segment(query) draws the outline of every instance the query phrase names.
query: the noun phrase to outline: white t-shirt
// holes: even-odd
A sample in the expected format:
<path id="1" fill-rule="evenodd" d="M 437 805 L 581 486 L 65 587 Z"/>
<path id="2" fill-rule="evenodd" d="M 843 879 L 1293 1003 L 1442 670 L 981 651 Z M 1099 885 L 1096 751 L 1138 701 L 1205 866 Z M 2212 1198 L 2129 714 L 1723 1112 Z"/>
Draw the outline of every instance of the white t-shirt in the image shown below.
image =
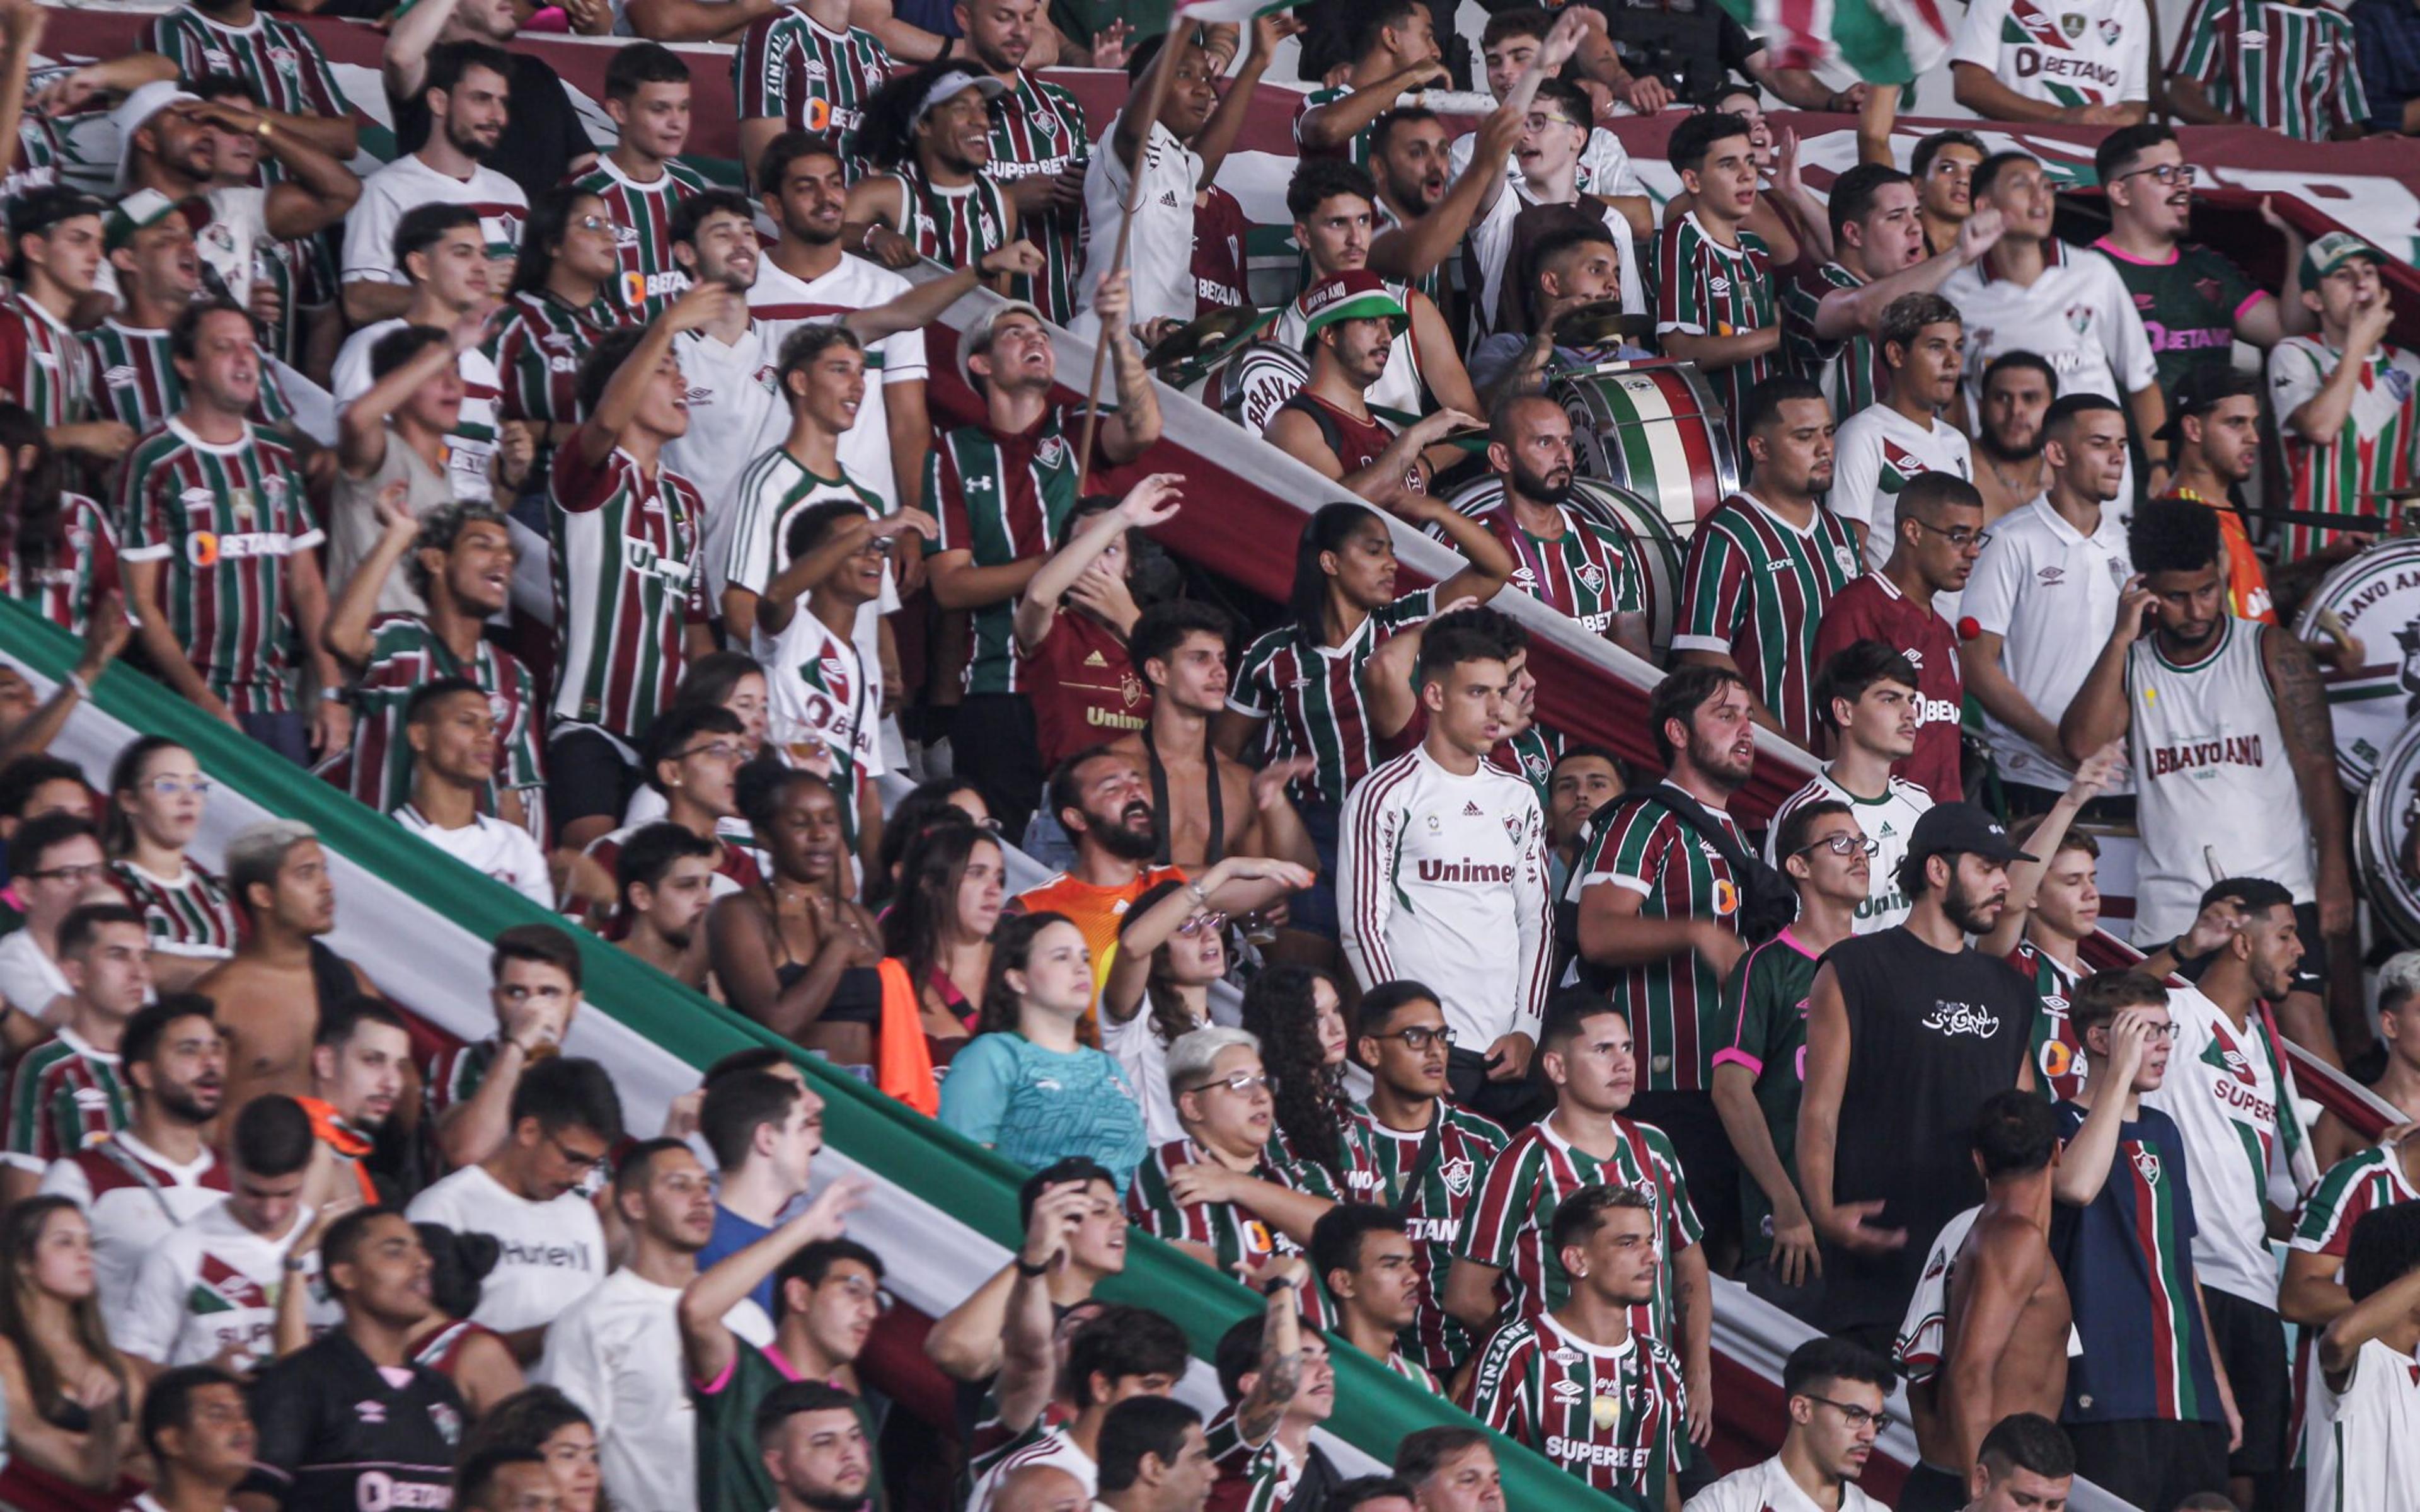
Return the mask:
<path id="1" fill-rule="evenodd" d="M 1117 1060 L 1143 1113 L 1147 1135 L 1153 1148 L 1187 1137 L 1175 1113 L 1172 1097 L 1166 1080 L 1166 1045 L 1154 1024 L 1151 1005 L 1146 997 L 1131 1017 L 1121 1023 L 1106 1012 L 1100 1015 L 1101 1047 Z"/>
<path id="2" fill-rule="evenodd" d="M 1135 211 L 1126 259 L 1131 293 L 1130 326 L 1164 317 L 1189 322 L 1199 312 L 1197 285 L 1192 271 L 1196 198 L 1202 177 L 1202 160 L 1161 123 L 1153 122 L 1140 153 L 1142 191 Z M 1084 178 L 1087 240 L 1078 296 L 1079 313 L 1068 322 L 1068 329 L 1088 340 L 1098 340 L 1101 326 L 1092 308 L 1098 286 L 1114 258 L 1131 180 L 1115 145 L 1121 112 L 1095 144 Z"/>
<path id="3" fill-rule="evenodd" d="M 547 857 L 527 829 L 478 813 L 471 825 L 454 829 L 439 828 L 409 803 L 396 812 L 397 823 L 427 842 L 489 877 L 504 883 L 550 912 L 555 908 L 554 891 Z"/>
<path id="4" fill-rule="evenodd" d="M 880 712 L 884 696 L 879 655 L 868 658 L 855 640 L 836 637 L 801 603 L 779 635 L 768 638 L 759 627 L 752 636 L 751 651 L 767 669 L 768 709 L 777 739 L 791 729 L 812 732 L 837 754 L 845 752 L 856 776 L 869 781 L 885 771 L 879 746 Z M 870 600 L 856 617 L 861 629 L 874 605 Z"/>
<path id="5" fill-rule="evenodd" d="M 218 186 L 206 193 L 212 213 L 211 224 L 196 234 L 196 251 L 203 263 L 214 271 L 232 298 L 248 306 L 257 249 L 272 241 L 265 221 L 266 189 L 246 186 Z"/>
<path id="6" fill-rule="evenodd" d="M 516 258 L 521 229 L 530 213 L 525 194 L 512 179 L 487 165 L 476 166 L 468 181 L 454 178 L 427 165 L 417 153 L 397 158 L 364 180 L 360 200 L 346 217 L 346 232 L 341 261 L 343 283 L 365 282 L 402 285 L 408 282 L 394 254 L 394 239 L 403 215 L 412 208 L 430 204 L 467 205 L 478 214 L 489 259 L 505 262 Z"/>
<path id="7" fill-rule="evenodd" d="M 885 303 L 913 287 L 902 275 L 856 255 L 844 254 L 834 270 L 809 283 L 782 270 L 768 254 L 761 258 L 748 301 L 755 320 L 767 328 L 764 350 L 777 359 L 783 339 L 799 322 L 834 319 L 850 312 Z M 885 391 L 893 384 L 926 381 L 927 363 L 923 332 L 920 329 L 894 333 L 875 344 L 866 351 L 867 389 L 854 425 L 839 440 L 838 456 L 849 475 L 886 501 L 886 511 L 898 507 L 900 493 L 892 449 Z M 788 417 L 777 397 L 775 430 L 765 445 L 777 444 L 787 432 Z M 732 477 L 762 450 L 762 446 L 735 460 Z"/>
<path id="8" fill-rule="evenodd" d="M 1895 874 L 1905 856 L 1914 825 L 1934 803 L 1925 787 L 1897 777 L 1888 779 L 1885 794 L 1876 799 L 1854 796 L 1833 779 L 1829 765 L 1777 808 L 1765 842 L 1765 861 L 1778 867 L 1783 859 L 1775 854 L 1782 821 L 1793 810 L 1808 803 L 1829 800 L 1849 804 L 1865 837 L 1880 847 L 1869 859 L 1869 898 L 1855 909 L 1853 933 L 1863 934 L 1892 928 L 1906 920 L 1913 903 L 1898 887 Z"/>
<path id="9" fill-rule="evenodd" d="M 1646 196 L 1647 192 L 1619 137 L 1603 127 L 1591 127 L 1590 137 L 1581 153 L 1575 183 L 1577 192 L 1609 197 Z M 1472 131 L 1455 139 L 1449 147 L 1451 174 L 1457 177 L 1466 170 L 1474 152 L 1478 134 Z M 1505 169 L 1508 179 L 1518 185 L 1523 179 L 1517 158 L 1508 152 Z"/>
<path id="10" fill-rule="evenodd" d="M 2149 22 L 2134 0 L 1972 0 L 1948 61 L 1979 66 L 2022 98 L 2065 107 L 2148 100 L 2150 36 Z"/>
<path id="11" fill-rule="evenodd" d="M 240 1348 L 259 1363 L 273 1358 L 273 1331 L 279 1289 L 289 1281 L 283 1263 L 295 1240 L 310 1227 L 314 1214 L 309 1207 L 298 1209 L 282 1238 L 271 1239 L 242 1226 L 222 1199 L 169 1233 L 146 1254 L 136 1273 L 129 1305 L 110 1325 L 115 1343 L 130 1352 L 172 1366 L 206 1362 L 229 1348 Z M 315 1334 L 339 1321 L 342 1313 L 319 1283 L 319 1259 L 316 1250 L 306 1257 L 302 1280 L 310 1289 L 309 1318 Z"/>
<path id="12" fill-rule="evenodd" d="M 1467 234 L 1467 242 L 1482 271 L 1483 286 L 1475 303 L 1474 329 L 1492 333 L 1507 278 L 1522 277 L 1521 270 L 1507 268 L 1513 240 L 1514 223 L 1522 210 L 1538 203 L 1526 178 L 1516 177 L 1485 214 L 1477 219 Z M 1600 215 L 1610 235 L 1619 257 L 1620 295 L 1624 312 L 1634 316 L 1648 313 L 1630 225 L 1619 212 L 1604 207 Z"/>
<path id="13" fill-rule="evenodd" d="M 702 535 L 710 608 L 718 614 L 725 578 L 724 563 L 739 508 L 734 491 L 753 458 L 783 442 L 790 418 L 777 390 L 778 338 L 790 327 L 753 319 L 737 343 L 728 344 L 702 332 L 680 332 L 673 342 L 685 382 L 690 429 L 664 449 L 665 463 L 696 485 L 706 508 Z M 879 381 L 869 380 L 867 403 L 876 403 Z"/>
<path id="14" fill-rule="evenodd" d="M 474 347 L 459 355 L 457 367 L 463 384 L 463 396 L 457 426 L 447 442 L 446 470 L 456 499 L 477 503 L 491 503 L 493 471 L 500 423 L 501 376 L 493 361 L 484 350 Z M 351 334 L 340 347 L 332 370 L 332 396 L 338 407 L 347 406 L 373 387 L 372 353 L 379 341 L 390 332 L 404 328 L 406 321 L 398 317 L 367 325 Z"/>
<path id="15" fill-rule="evenodd" d="M 2351 1376 L 2340 1393 L 2330 1386 L 2316 1358 L 2311 1363 L 2306 1473 L 2311 1512 L 2410 1512 L 2420 1504 L 2420 1363 L 2374 1337 L 2364 1342 L 2354 1358 Z"/>
<path id="16" fill-rule="evenodd" d="M 1969 414 L 1980 414 L 1980 377 L 1993 360 L 2009 351 L 2029 351 L 2042 358 L 2056 372 L 2060 395 L 2097 393 L 2123 404 L 2130 394 L 2156 383 L 2155 357 L 2133 298 L 2108 257 L 2050 239 L 2044 240 L 2044 270 L 2030 286 L 1993 275 L 1989 256 L 1953 273 L 1939 290 L 1962 314 L 1967 337 L 1965 392 Z M 2132 498 L 2131 466 L 2120 498 Z"/>
<path id="17" fill-rule="evenodd" d="M 719 611 L 723 590 L 731 584 L 760 595 L 788 563 L 785 545 L 788 520 L 799 509 L 828 501 L 851 501 L 874 513 L 867 496 L 876 492 L 851 473 L 843 454 L 840 479 L 817 479 L 783 446 L 777 444 L 755 456 L 727 492 L 721 515 L 727 523 L 721 552 L 708 546 L 707 560 L 715 607 Z M 859 656 L 879 675 L 879 618 L 901 608 L 894 573 L 887 563 L 880 594 L 861 607 L 852 636 Z M 770 648 L 751 626 L 751 653 L 762 659 Z M 809 595 L 802 595 L 794 620 L 804 617 Z M 894 499 L 881 507 L 887 513 L 897 508 Z"/>
<path id="18" fill-rule="evenodd" d="M 2104 503 L 2095 533 L 2085 536 L 2056 512 L 2044 495 L 1998 520 L 1962 594 L 1964 614 L 1983 632 L 2002 636 L 2001 667 L 2017 688 L 2043 717 L 2055 722 L 2061 717 L 2109 638 L 2123 584 L 2133 573 L 2119 503 Z M 2073 776 L 2062 751 L 2043 751 L 1986 711 L 1986 736 L 2004 778 L 2031 786 L 2062 791 Z M 2133 792 L 2131 776 L 2118 778 L 2107 791 L 2122 794 Z"/>
<path id="19" fill-rule="evenodd" d="M 481 1301 L 470 1319 L 506 1335 L 546 1324 L 604 1280 L 609 1263 L 601 1225 L 591 1203 L 576 1190 L 548 1202 L 535 1202 L 507 1191 L 479 1165 L 463 1167 L 421 1192 L 406 1211 L 411 1221 L 435 1223 L 458 1231 L 489 1233 L 498 1240 L 503 1249 L 495 1269 L 484 1279 Z"/>
<path id="20" fill-rule="evenodd" d="M 1819 1512 L 1818 1504 L 1796 1485 L 1778 1456 L 1730 1474 L 1703 1489 L 1686 1503 L 1683 1512 Z M 1887 1507 L 1852 1483 L 1842 1483 L 1838 1512 L 1888 1512 Z"/>
<path id="21" fill-rule="evenodd" d="M 1886 404 L 1877 403 L 1862 409 L 1840 424 L 1836 434 L 1835 478 L 1825 501 L 1835 515 L 1865 531 L 1865 559 L 1869 567 L 1879 574 L 1895 546 L 1897 497 L 1908 482 L 1927 472 L 1947 471 L 1971 482 L 1974 475 L 1970 442 L 1955 426 L 1936 415 L 1928 430 Z M 1955 594 L 1947 595 L 1953 607 L 1945 607 L 1936 594 L 1936 609 L 1953 624 L 1959 616 Z"/>
<path id="22" fill-rule="evenodd" d="M 226 1195 L 226 1180 L 214 1154 L 206 1145 L 196 1162 L 177 1165 L 123 1128 L 107 1140 L 53 1163 L 43 1173 L 38 1192 L 69 1196 L 84 1210 L 92 1229 L 96 1281 L 105 1311 L 113 1317 L 124 1306 L 143 1257 L 159 1241 L 197 1213 L 217 1205 Z"/>
<path id="23" fill-rule="evenodd" d="M 1025 1447 L 1005 1457 L 977 1482 L 968 1504 L 968 1512 L 987 1512 L 1000 1483 L 1016 1471 L 1033 1465 L 1050 1465 L 1067 1472 L 1078 1481 L 1088 1498 L 1097 1492 L 1098 1464 L 1071 1441 L 1063 1425 Z"/>
<path id="24" fill-rule="evenodd" d="M 55 998 L 72 995 L 72 990 L 56 964 L 34 938 L 30 929 L 22 928 L 0 939 L 0 995 L 9 1007 L 45 1023 L 45 1011 Z"/>

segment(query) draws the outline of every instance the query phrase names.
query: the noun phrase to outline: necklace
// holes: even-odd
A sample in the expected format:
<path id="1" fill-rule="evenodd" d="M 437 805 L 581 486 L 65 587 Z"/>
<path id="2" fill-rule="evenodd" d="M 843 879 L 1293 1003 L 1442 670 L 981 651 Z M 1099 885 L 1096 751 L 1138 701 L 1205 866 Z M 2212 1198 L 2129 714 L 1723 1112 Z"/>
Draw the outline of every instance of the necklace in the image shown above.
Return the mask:
<path id="1" fill-rule="evenodd" d="M 2029 499 L 2032 495 L 2010 478 L 2006 469 L 1987 453 L 1985 456 L 1986 465 L 1990 470 L 2003 491 L 2021 500 Z M 2039 479 L 2039 459 L 2033 464 L 2038 483 Z"/>

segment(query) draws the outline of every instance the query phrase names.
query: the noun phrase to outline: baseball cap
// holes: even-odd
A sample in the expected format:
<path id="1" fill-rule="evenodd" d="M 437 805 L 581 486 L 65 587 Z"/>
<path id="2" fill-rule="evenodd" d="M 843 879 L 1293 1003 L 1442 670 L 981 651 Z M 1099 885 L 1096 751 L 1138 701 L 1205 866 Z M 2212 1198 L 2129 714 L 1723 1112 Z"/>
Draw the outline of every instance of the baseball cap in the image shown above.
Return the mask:
<path id="1" fill-rule="evenodd" d="M 153 80 L 132 90 L 111 115 L 112 123 L 119 132 L 123 144 L 160 112 L 180 102 L 198 101 L 199 98 L 172 80 Z"/>
<path id="2" fill-rule="evenodd" d="M 908 124 L 911 131 L 934 110 L 947 101 L 971 89 L 980 92 L 987 101 L 1001 98 L 1007 93 L 1008 86 L 995 76 L 968 68 L 949 72 L 940 76 L 926 92 L 912 113 Z"/>
<path id="3" fill-rule="evenodd" d="M 1047 320 L 1034 304 L 1021 301 L 1005 301 L 994 305 L 969 326 L 959 338 L 955 362 L 959 376 L 971 389 L 975 385 L 969 365 L 970 357 L 988 351 L 997 323 L 1003 318 L 1016 315 L 1027 316 L 1047 328 Z"/>
<path id="4" fill-rule="evenodd" d="M 2229 398 L 2258 395 L 2261 386 L 2251 375 L 2239 372 L 2229 364 L 2213 363 L 2195 365 L 2180 378 L 2170 393 L 2167 419 L 2153 440 L 2175 440 L 2181 435 L 2180 423 L 2185 417 L 2205 415 Z"/>
<path id="5" fill-rule="evenodd" d="M 2005 826 L 1976 804 L 1961 801 L 1938 804 L 1924 812 L 1913 828 L 1907 850 L 1909 857 L 1920 859 L 1940 854 L 1973 854 L 2002 861 L 2033 861 L 2039 858 L 2020 850 L 2009 837 Z"/>
<path id="6" fill-rule="evenodd" d="M 1298 306 L 1305 319 L 1304 337 L 1306 347 L 1316 334 L 1329 325 L 1349 319 L 1385 318 L 1398 336 L 1408 328 L 1408 315 L 1401 301 L 1388 290 L 1381 279 L 1365 270 L 1353 270 L 1331 277 L 1307 287 L 1298 298 Z"/>
<path id="7" fill-rule="evenodd" d="M 197 232 L 211 223 L 213 210 L 206 198 L 195 196 L 176 200 L 159 190 L 147 188 L 126 196 L 109 208 L 104 220 L 104 250 L 114 250 L 127 244 L 137 232 L 163 222 L 172 214 L 182 213 L 190 227 Z"/>
<path id="8" fill-rule="evenodd" d="M 2308 244 L 2300 264 L 2299 284 L 2304 290 L 2315 289 L 2319 283 L 2347 261 L 2355 257 L 2366 257 L 2374 261 L 2382 261 L 2378 251 L 2366 241 L 2348 232 L 2336 231 L 2324 234 Z"/>
<path id="9" fill-rule="evenodd" d="M 8 207 L 8 225 L 12 237 L 40 234 L 65 221 L 86 215 L 106 216 L 110 208 L 107 203 L 92 195 L 62 186 L 39 188 L 19 197 Z"/>

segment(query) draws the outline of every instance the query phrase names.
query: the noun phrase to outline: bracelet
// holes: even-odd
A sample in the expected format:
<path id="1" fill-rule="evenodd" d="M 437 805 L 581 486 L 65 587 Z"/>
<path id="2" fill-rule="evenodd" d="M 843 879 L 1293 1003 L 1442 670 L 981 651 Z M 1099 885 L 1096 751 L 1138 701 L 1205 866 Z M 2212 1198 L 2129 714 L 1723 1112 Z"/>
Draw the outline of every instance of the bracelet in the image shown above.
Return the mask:
<path id="1" fill-rule="evenodd" d="M 1047 1260 L 1038 1265 L 1030 1265 L 1020 1253 L 1015 1259 L 1015 1268 L 1020 1276 L 1030 1279 L 1039 1278 L 1047 1273 L 1051 1264 Z"/>
<path id="2" fill-rule="evenodd" d="M 1279 1275 L 1271 1278 L 1264 1283 L 1261 1288 L 1264 1296 L 1275 1296 L 1280 1288 L 1291 1290 L 1296 1286 L 1292 1275 Z"/>
<path id="3" fill-rule="evenodd" d="M 324 702 L 334 703 L 341 703 L 347 702 L 346 690 L 341 688 L 324 687 L 319 690 L 319 698 Z"/>
<path id="4" fill-rule="evenodd" d="M 1187 889 L 1200 905 L 1207 907 L 1208 903 L 1208 896 L 1198 882 L 1188 879 L 1186 884 Z"/>
<path id="5" fill-rule="evenodd" d="M 63 681 L 65 686 L 71 688 L 81 697 L 88 701 L 92 696 L 91 688 L 84 677 L 76 671 L 70 670 L 64 674 Z"/>
<path id="6" fill-rule="evenodd" d="M 287 1273 L 301 1274 L 308 1269 L 308 1257 L 298 1253 L 290 1251 L 283 1258 L 283 1268 Z"/>

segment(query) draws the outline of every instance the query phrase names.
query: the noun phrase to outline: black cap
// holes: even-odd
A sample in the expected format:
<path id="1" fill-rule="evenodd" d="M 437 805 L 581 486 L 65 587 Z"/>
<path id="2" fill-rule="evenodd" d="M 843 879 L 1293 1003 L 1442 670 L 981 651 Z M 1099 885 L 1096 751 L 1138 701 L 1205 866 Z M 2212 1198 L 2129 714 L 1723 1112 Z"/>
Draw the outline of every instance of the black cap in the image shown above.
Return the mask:
<path id="1" fill-rule="evenodd" d="M 2206 363 L 2190 367 L 2178 380 L 2169 393 L 2167 420 L 2152 439 L 2163 440 L 2180 439 L 2180 421 L 2186 417 L 2206 414 L 2229 398 L 2259 395 L 2261 384 L 2252 375 L 2240 372 L 2226 363 Z"/>
<path id="2" fill-rule="evenodd" d="M 49 186 L 32 191 L 17 199 L 8 207 L 8 223 L 12 238 L 42 233 L 64 221 L 85 215 L 104 216 L 110 208 L 106 202 L 92 195 L 63 186 Z"/>
<path id="3" fill-rule="evenodd" d="M 1913 828 L 1906 854 L 1916 860 L 1943 854 L 1972 854 L 2001 861 L 2033 861 L 2039 858 L 2020 850 L 2009 837 L 2006 827 L 1980 807 L 1963 801 L 1938 804 L 1924 812 Z"/>

